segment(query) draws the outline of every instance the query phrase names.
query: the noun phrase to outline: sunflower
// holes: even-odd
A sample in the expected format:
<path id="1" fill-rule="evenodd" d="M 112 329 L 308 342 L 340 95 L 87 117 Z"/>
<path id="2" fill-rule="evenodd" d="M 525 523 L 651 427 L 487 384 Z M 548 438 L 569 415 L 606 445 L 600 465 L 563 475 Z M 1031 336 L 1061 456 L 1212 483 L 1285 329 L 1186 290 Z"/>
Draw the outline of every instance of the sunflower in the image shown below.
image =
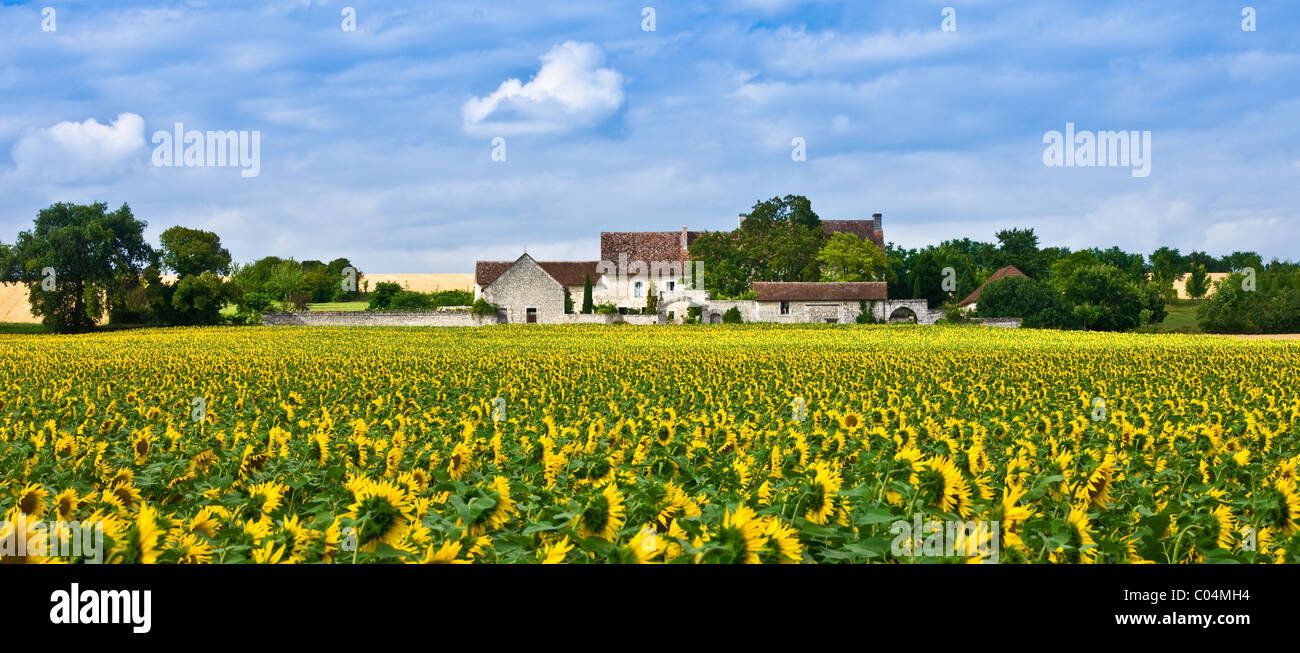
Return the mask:
<path id="1" fill-rule="evenodd" d="M 605 486 L 600 494 L 594 496 L 576 519 L 579 533 L 582 537 L 596 537 L 611 542 L 615 540 L 618 530 L 624 525 L 624 500 L 614 483 Z"/>
<path id="2" fill-rule="evenodd" d="M 810 482 L 811 506 L 805 514 L 805 518 L 817 525 L 826 525 L 834 513 L 836 495 L 842 486 L 842 480 L 838 472 L 831 467 L 829 463 L 821 461 L 812 465 L 813 477 Z"/>
<path id="3" fill-rule="evenodd" d="M 153 564 L 157 559 L 160 553 L 158 546 L 158 540 L 164 534 L 164 530 L 160 528 L 157 522 L 158 516 L 155 509 L 147 504 L 141 504 L 135 525 L 136 537 L 134 544 L 138 545 L 139 559 L 135 561 L 144 564 Z"/>
<path id="4" fill-rule="evenodd" d="M 498 475 L 493 478 L 486 490 L 479 489 L 480 497 L 494 502 L 492 508 L 481 513 L 469 527 L 470 534 L 476 536 L 482 535 L 489 530 L 497 530 L 506 524 L 515 510 L 515 502 L 511 499 L 509 481 L 506 477 Z"/>
<path id="5" fill-rule="evenodd" d="M 425 550 L 424 558 L 418 562 L 421 564 L 470 564 L 469 560 L 456 558 L 460 553 L 462 546 L 460 541 L 448 540 L 439 547 L 430 544 Z"/>
<path id="6" fill-rule="evenodd" d="M 1300 530 L 1300 495 L 1297 491 L 1297 483 L 1289 477 L 1279 476 L 1273 480 L 1273 489 L 1278 493 L 1278 500 L 1272 523 L 1283 533 L 1288 535 Z"/>
<path id="7" fill-rule="evenodd" d="M 1113 483 L 1116 461 L 1112 454 L 1108 453 L 1086 481 L 1080 485 L 1075 494 L 1075 498 L 1086 506 L 1093 506 L 1104 509 L 1114 500 L 1110 493 Z"/>
<path id="8" fill-rule="evenodd" d="M 178 555 L 178 562 L 182 564 L 206 564 L 211 562 L 213 547 L 199 538 L 195 533 L 188 533 L 181 536 L 173 546 Z"/>
<path id="9" fill-rule="evenodd" d="M 567 535 L 554 542 L 554 543 L 544 546 L 541 552 L 542 561 L 541 564 L 558 564 L 563 563 L 567 554 L 573 547 Z"/>
<path id="10" fill-rule="evenodd" d="M 921 462 L 924 471 L 920 474 L 921 480 L 920 487 L 932 493 L 935 502 L 940 511 L 959 514 L 965 520 L 971 511 L 971 490 L 960 470 L 948 456 L 929 456 Z"/>
<path id="11" fill-rule="evenodd" d="M 1097 553 L 1095 547 L 1096 543 L 1091 534 L 1091 525 L 1085 509 L 1079 506 L 1072 506 L 1067 518 L 1067 522 L 1071 529 L 1070 545 L 1076 549 L 1074 556 L 1067 555 L 1063 547 L 1051 553 L 1050 557 L 1053 562 L 1072 562 L 1091 563 L 1095 561 Z"/>
<path id="12" fill-rule="evenodd" d="M 245 518 L 254 518 L 257 513 L 270 514 L 279 508 L 283 500 L 284 495 L 288 488 L 284 485 L 275 481 L 269 481 L 249 486 L 247 490 L 248 497 L 245 503 Z"/>
<path id="13" fill-rule="evenodd" d="M 38 518 L 42 516 L 46 511 L 48 507 L 46 503 L 48 493 L 41 484 L 29 483 L 20 491 L 18 500 L 16 505 L 19 510 L 26 515 Z"/>
<path id="14" fill-rule="evenodd" d="M 209 539 L 215 538 L 217 531 L 222 527 L 217 517 L 217 512 L 215 508 L 208 506 L 204 506 L 188 523 L 187 530 L 193 533 L 202 533 Z"/>
<path id="15" fill-rule="evenodd" d="M 142 495 L 139 489 L 134 486 L 133 482 L 129 481 L 124 481 L 113 484 L 110 489 L 106 490 L 102 493 L 102 501 L 118 507 L 129 509 L 133 508 L 142 499 Z"/>
<path id="16" fill-rule="evenodd" d="M 405 494 L 398 486 L 388 481 L 376 481 L 362 479 L 353 485 L 354 502 L 346 515 L 358 524 L 357 540 L 362 550 L 372 551 L 376 543 L 382 542 L 394 547 L 401 538 L 409 523 L 406 511 L 408 504 Z"/>
<path id="17" fill-rule="evenodd" d="M 132 452 L 133 450 L 136 465 L 142 465 L 146 460 L 150 451 L 152 442 L 152 436 L 151 429 L 146 428 L 137 432 L 132 442 Z"/>
<path id="18" fill-rule="evenodd" d="M 1230 550 L 1233 548 L 1236 530 L 1236 521 L 1229 507 L 1220 503 L 1211 513 L 1217 528 L 1217 543 L 1219 547 Z"/>
<path id="19" fill-rule="evenodd" d="M 75 514 L 81 502 L 78 493 L 73 489 L 69 488 L 64 490 L 55 496 L 54 501 L 54 506 L 57 516 L 60 521 L 70 521 Z"/>
<path id="20" fill-rule="evenodd" d="M 856 431 L 865 425 L 865 421 L 862 415 L 854 412 L 849 412 L 840 417 L 838 421 L 840 428 L 852 432 Z"/>
<path id="21" fill-rule="evenodd" d="M 776 516 L 769 516 L 763 520 L 760 536 L 763 541 L 760 559 L 766 563 L 794 564 L 802 560 L 803 546 L 798 537 L 798 531 L 792 527 L 783 523 Z"/>
<path id="22" fill-rule="evenodd" d="M 711 562 L 715 561 L 748 564 L 758 564 L 762 562 L 761 556 L 766 542 L 764 535 L 764 522 L 757 517 L 753 509 L 742 504 L 735 511 L 727 510 L 724 514 L 723 523 L 711 539 L 712 543 L 717 544 L 720 548 L 706 554 L 704 560 Z"/>
<path id="23" fill-rule="evenodd" d="M 448 463 L 448 470 L 450 477 L 454 480 L 459 480 L 468 474 L 472 464 L 472 450 L 467 442 L 460 442 L 454 448 Z"/>

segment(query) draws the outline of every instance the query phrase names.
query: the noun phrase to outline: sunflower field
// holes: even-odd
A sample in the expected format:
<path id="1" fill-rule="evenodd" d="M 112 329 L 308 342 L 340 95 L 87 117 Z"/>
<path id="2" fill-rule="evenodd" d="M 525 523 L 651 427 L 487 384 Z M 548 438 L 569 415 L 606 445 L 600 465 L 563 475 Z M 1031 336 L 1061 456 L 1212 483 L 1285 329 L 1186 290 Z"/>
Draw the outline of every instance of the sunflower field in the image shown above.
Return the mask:
<path id="1" fill-rule="evenodd" d="M 65 537 L 62 529 L 34 529 L 34 522 L 102 525 L 107 562 L 124 563 L 942 563 L 984 561 L 979 541 L 964 541 L 957 555 L 898 550 L 893 525 L 927 519 L 995 524 L 1000 563 L 1300 562 L 1300 387 L 1300 344 L 1278 341 L 1239 341 L 1219 337 L 1080 333 L 970 327 L 774 325 L 652 327 L 511 325 L 460 329 L 267 327 L 145 330 L 75 336 L 0 336 L 0 503 L 6 536 Z M 82 557 L 30 553 L 0 562 L 83 562 Z"/>

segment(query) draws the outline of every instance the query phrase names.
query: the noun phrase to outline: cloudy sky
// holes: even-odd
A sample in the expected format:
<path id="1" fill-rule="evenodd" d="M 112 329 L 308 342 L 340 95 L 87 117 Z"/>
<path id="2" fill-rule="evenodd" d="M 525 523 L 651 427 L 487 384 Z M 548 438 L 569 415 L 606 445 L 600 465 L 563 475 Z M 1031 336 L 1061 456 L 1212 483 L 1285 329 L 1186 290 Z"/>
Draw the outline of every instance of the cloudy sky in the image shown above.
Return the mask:
<path id="1" fill-rule="evenodd" d="M 129 203 L 152 237 L 176 223 L 217 232 L 238 261 L 271 254 L 327 260 L 344 255 L 369 272 L 469 272 L 475 259 L 513 259 L 524 249 L 541 259 L 594 259 L 601 230 L 726 229 L 756 200 L 784 194 L 806 194 L 822 218 L 855 218 L 883 212 L 887 239 L 909 247 L 965 236 L 989 241 L 1001 227 L 1034 227 L 1044 244 L 1151 250 L 1163 244 L 1218 253 L 1253 248 L 1268 257 L 1300 258 L 1300 2 L 1253 0 L 1254 31 L 1243 30 L 1243 3 L 1142 1 L 1030 2 L 983 0 L 848 2 L 781 0 L 588 0 L 497 2 L 370 1 L 4 2 L 0 8 L 0 240 L 10 243 L 42 207 L 57 201 Z M 1044 135 L 1069 123 L 1078 131 L 1150 131 L 1150 175 L 1134 176 L 1131 166 L 1050 167 L 1044 163 Z M 260 132 L 259 174 L 246 177 L 238 167 L 161 166 L 154 135 L 184 130 Z M 806 160 L 794 161 L 795 139 L 803 139 Z"/>

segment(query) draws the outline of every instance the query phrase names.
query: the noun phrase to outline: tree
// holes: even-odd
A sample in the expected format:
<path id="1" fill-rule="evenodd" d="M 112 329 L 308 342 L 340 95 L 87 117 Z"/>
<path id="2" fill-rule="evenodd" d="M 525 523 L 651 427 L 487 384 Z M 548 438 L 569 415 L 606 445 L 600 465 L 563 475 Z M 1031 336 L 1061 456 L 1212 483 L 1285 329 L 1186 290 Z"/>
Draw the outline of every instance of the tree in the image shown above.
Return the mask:
<path id="1" fill-rule="evenodd" d="M 1178 249 L 1162 246 L 1153 252 L 1150 258 L 1153 278 L 1158 280 L 1171 282 L 1179 277 L 1187 268 L 1187 262 Z"/>
<path id="2" fill-rule="evenodd" d="M 658 298 L 654 283 L 652 280 L 647 284 L 646 301 L 643 313 L 648 315 L 657 313 L 658 305 Z"/>
<path id="3" fill-rule="evenodd" d="M 215 233 L 178 226 L 174 226 L 162 232 L 160 236 L 162 263 L 165 268 L 174 272 L 180 277 L 201 275 L 205 271 L 220 275 L 230 273 L 231 255 L 221 244 L 220 239 Z"/>
<path id="4" fill-rule="evenodd" d="M 804 196 L 789 195 L 755 204 L 738 229 L 728 232 L 711 232 L 700 235 L 689 245 L 692 260 L 703 260 L 708 270 L 703 284 L 716 297 L 737 297 L 748 291 L 753 281 L 817 281 L 820 276 L 820 267 L 815 257 L 826 241 L 819 217 L 812 211 L 811 204 Z"/>
<path id="5" fill-rule="evenodd" d="M 1149 310 L 1148 300 L 1138 286 L 1126 277 L 1122 271 L 1110 266 L 1097 265 L 1079 269 L 1066 289 L 1066 298 L 1074 307 L 1074 314 L 1085 327 L 1109 331 L 1124 331 L 1140 325 L 1143 310 Z"/>
<path id="6" fill-rule="evenodd" d="M 582 314 L 592 314 L 594 307 L 592 292 L 592 284 L 590 276 L 588 272 L 585 276 L 583 294 L 583 299 L 581 311 Z"/>
<path id="7" fill-rule="evenodd" d="M 298 263 L 292 260 L 282 262 L 273 269 L 264 286 L 267 292 L 280 299 L 287 302 L 291 301 L 291 296 L 309 289 L 306 276 Z"/>
<path id="8" fill-rule="evenodd" d="M 734 306 L 725 311 L 722 317 L 722 322 L 725 324 L 741 324 L 743 321 L 738 307 Z"/>
<path id="9" fill-rule="evenodd" d="M 817 255 L 816 259 L 821 265 L 821 281 L 843 282 L 883 281 L 887 277 L 889 266 L 885 253 L 873 243 L 860 239 L 857 235 L 849 233 L 834 233 Z"/>
<path id="10" fill-rule="evenodd" d="M 1194 266 L 1187 279 L 1185 289 L 1188 296 L 1195 299 L 1199 299 L 1204 297 L 1207 291 L 1207 274 L 1205 264 L 1199 264 Z"/>
<path id="11" fill-rule="evenodd" d="M 1225 271 L 1238 271 L 1248 268 L 1252 268 L 1257 271 L 1264 267 L 1261 256 L 1254 252 L 1249 252 L 1235 251 L 1230 254 L 1226 255 L 1222 258 L 1221 264 Z"/>
<path id="12" fill-rule="evenodd" d="M 572 314 L 574 307 L 574 300 L 567 286 L 564 289 L 564 310 L 565 314 Z"/>
<path id="13" fill-rule="evenodd" d="M 1089 250 L 1082 250 L 1058 259 L 1051 264 L 1049 281 L 1052 287 L 1058 291 L 1063 292 L 1072 283 L 1074 275 L 1081 269 L 1102 264 Z"/>
<path id="14" fill-rule="evenodd" d="M 128 205 L 124 204 L 116 211 L 108 212 L 104 203 L 85 205 L 58 203 L 38 212 L 33 230 L 20 233 L 8 256 L 9 264 L 19 281 L 29 285 L 29 299 L 33 313 L 42 317 L 46 327 L 55 332 L 78 332 L 91 330 L 104 313 L 105 305 L 125 301 L 126 289 L 123 280 L 138 279 L 144 268 L 156 259 L 156 254 L 143 237 L 145 222 L 135 219 Z M 43 282 L 54 285 L 52 291 L 43 290 Z"/>
<path id="15" fill-rule="evenodd" d="M 1012 265 L 1031 278 L 1038 279 L 1043 279 L 1047 276 L 1049 263 L 1042 254 L 1038 246 L 1038 238 L 1032 228 L 1024 229 L 1014 228 L 1000 231 L 995 235 L 1000 244 L 998 266 Z"/>
<path id="16" fill-rule="evenodd" d="M 977 312 L 980 317 L 1019 317 L 1023 319 L 1022 326 L 1030 328 L 1071 328 L 1076 324 L 1072 307 L 1062 293 L 1046 282 L 1018 276 L 1010 276 L 989 283 L 981 292 L 977 306 Z"/>

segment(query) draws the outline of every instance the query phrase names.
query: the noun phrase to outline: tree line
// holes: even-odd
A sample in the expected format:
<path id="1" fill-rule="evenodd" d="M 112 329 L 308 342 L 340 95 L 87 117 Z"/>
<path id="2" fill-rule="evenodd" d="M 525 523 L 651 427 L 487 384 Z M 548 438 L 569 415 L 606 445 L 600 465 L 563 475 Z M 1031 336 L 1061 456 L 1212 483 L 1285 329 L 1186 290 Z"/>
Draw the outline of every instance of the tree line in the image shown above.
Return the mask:
<path id="1" fill-rule="evenodd" d="M 820 219 L 805 196 L 789 195 L 756 202 L 735 231 L 701 233 L 690 246 L 691 259 L 704 259 L 707 272 L 703 284 L 715 298 L 752 298 L 753 281 L 886 281 L 892 298 L 926 299 L 930 309 L 947 308 L 950 315 L 961 315 L 955 306 L 1001 268 L 1014 265 L 1026 278 L 1011 277 L 989 284 L 976 304 L 981 317 L 1024 317 L 1026 326 L 1123 331 L 1163 321 L 1167 302 L 1176 298 L 1174 281 L 1188 274 L 1186 289 L 1193 298 L 1209 293 L 1208 273 L 1252 270 L 1261 275 L 1260 293 L 1239 298 L 1234 293 L 1202 306 L 1204 329 L 1277 329 L 1288 323 L 1280 318 L 1290 304 L 1276 295 L 1291 287 L 1290 263 L 1274 261 L 1266 266 L 1257 252 L 1239 251 L 1216 257 L 1200 250 L 1184 254 L 1175 248 L 1159 247 L 1148 256 L 1116 247 L 1073 250 L 1063 247 L 1041 247 L 1033 228 L 1010 228 L 995 233 L 995 243 L 966 238 L 945 240 L 936 245 L 907 249 L 888 242 L 883 250 L 848 233 L 824 234 Z M 1231 322 L 1222 315 L 1231 298 L 1232 312 L 1263 316 L 1256 321 Z"/>
<path id="2" fill-rule="evenodd" d="M 27 284 L 31 309 L 49 330 L 62 333 L 92 331 L 105 317 L 110 325 L 136 324 L 158 326 L 260 323 L 260 313 L 275 305 L 304 307 L 308 301 L 348 301 L 357 295 L 342 283 L 346 269 L 358 279 L 360 275 L 345 257 L 327 263 L 267 257 L 246 265 L 236 264 L 216 233 L 176 225 L 162 232 L 157 248 L 143 236 L 148 223 L 135 217 L 127 203 L 111 212 L 103 202 L 86 205 L 57 203 L 39 212 L 32 229 L 20 232 L 12 245 L 0 243 L 0 282 Z M 222 312 L 228 305 L 235 308 L 234 314 Z"/>

